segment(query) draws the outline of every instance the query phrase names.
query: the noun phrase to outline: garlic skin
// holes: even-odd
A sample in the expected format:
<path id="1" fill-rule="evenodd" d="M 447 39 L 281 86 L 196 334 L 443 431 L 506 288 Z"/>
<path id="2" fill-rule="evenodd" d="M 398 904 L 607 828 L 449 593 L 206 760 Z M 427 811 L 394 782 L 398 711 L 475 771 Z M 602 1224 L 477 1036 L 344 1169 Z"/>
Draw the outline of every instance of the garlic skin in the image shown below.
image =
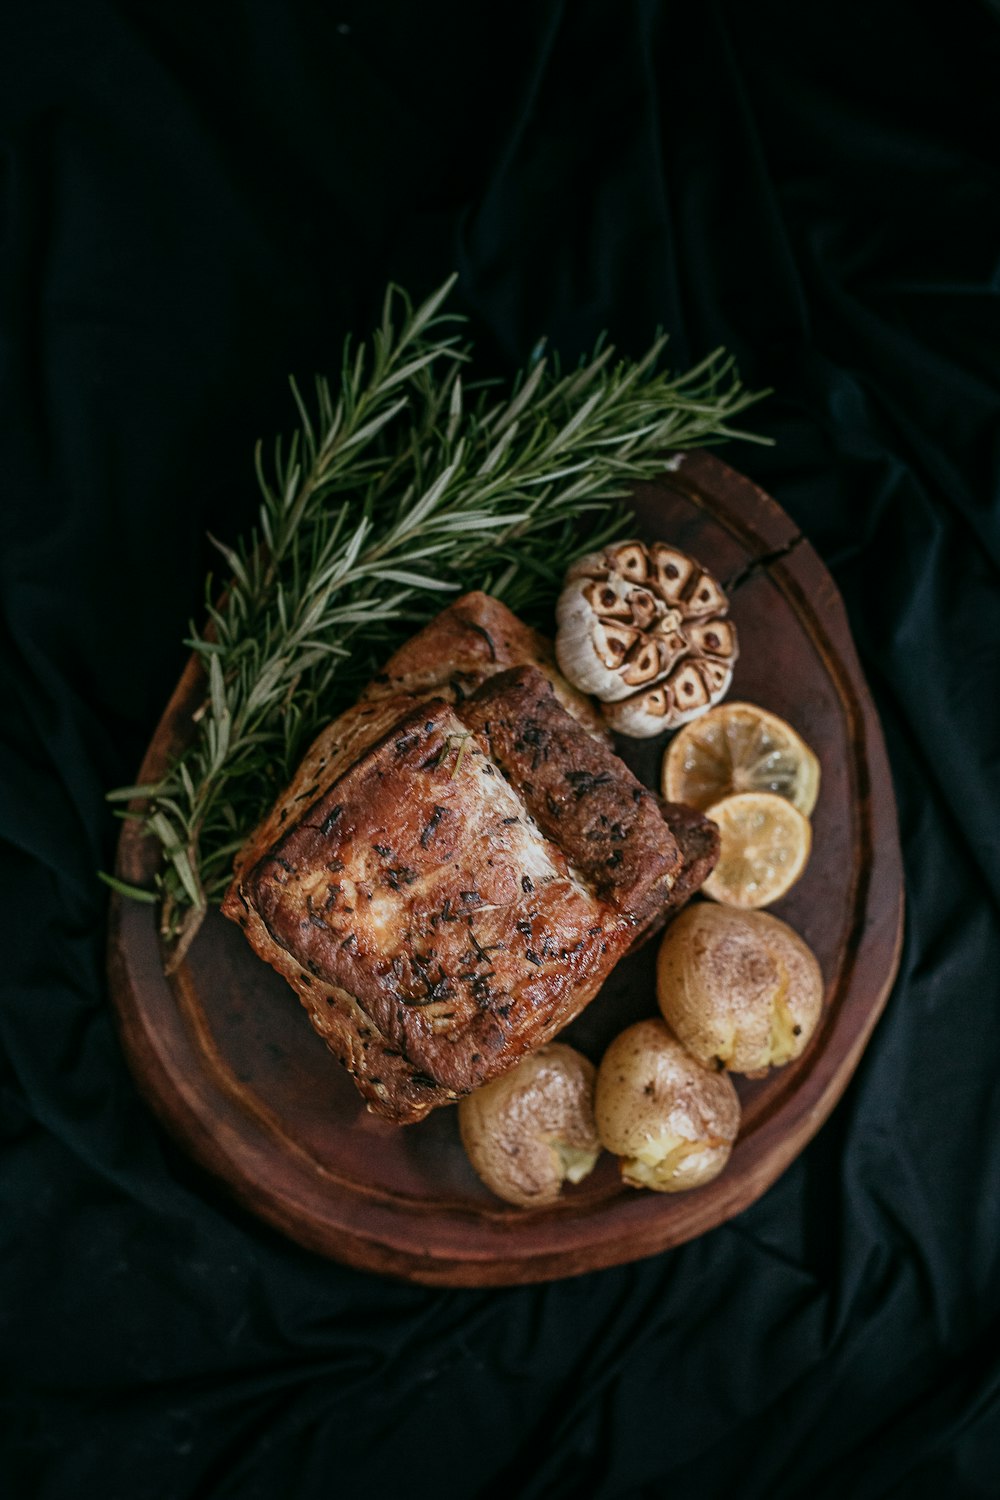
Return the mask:
<path id="1" fill-rule="evenodd" d="M 731 666 L 716 670 L 714 663 L 698 662 L 687 664 L 678 681 L 670 686 L 660 685 L 615 704 L 608 704 L 603 711 L 605 719 L 617 732 L 636 738 L 647 738 L 678 727 L 698 717 L 724 697 L 731 685 L 733 673 Z"/>
<path id="2" fill-rule="evenodd" d="M 716 1177 L 726 1165 L 739 1130 L 741 1113 L 738 1096 L 728 1075 L 708 1070 L 687 1052 L 661 1019 L 649 1019 L 633 1024 L 612 1040 L 599 1065 L 595 1097 L 595 1115 L 602 1144 L 620 1157 L 620 1170 L 624 1184 L 672 1193 L 698 1187 Z"/>
<path id="3" fill-rule="evenodd" d="M 628 696 L 632 690 L 618 673 L 627 653 L 639 638 L 639 633 L 624 624 L 620 625 L 595 618 L 594 610 L 585 590 L 566 588 L 558 601 L 556 613 L 557 622 L 556 657 L 563 675 L 581 690 L 593 694 L 606 702 Z"/>
<path id="4" fill-rule="evenodd" d="M 637 738 L 649 737 L 690 721 L 719 701 L 729 689 L 739 649 L 735 627 L 726 616 L 728 601 L 719 583 L 695 559 L 663 543 L 646 544 L 633 539 L 584 556 L 569 570 L 557 607 L 556 653 L 561 672 L 573 685 L 602 699 L 605 718 L 614 729 Z"/>

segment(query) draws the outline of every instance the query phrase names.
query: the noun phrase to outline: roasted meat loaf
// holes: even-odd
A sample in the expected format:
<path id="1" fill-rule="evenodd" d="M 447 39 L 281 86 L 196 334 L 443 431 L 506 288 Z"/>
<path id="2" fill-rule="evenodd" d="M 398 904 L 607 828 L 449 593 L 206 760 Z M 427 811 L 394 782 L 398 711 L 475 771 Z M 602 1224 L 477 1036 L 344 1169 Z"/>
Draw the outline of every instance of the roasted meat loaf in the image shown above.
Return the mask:
<path id="1" fill-rule="evenodd" d="M 390 659 L 353 705 L 323 730 L 309 748 L 292 781 L 238 857 L 235 871 L 259 858 L 329 782 L 348 768 L 359 753 L 387 732 L 400 717 L 433 695 L 450 703 L 463 701 L 491 676 L 517 665 L 535 665 L 549 680 L 558 700 L 584 727 L 610 745 L 611 738 L 604 721 L 589 699 L 566 682 L 556 667 L 551 642 L 525 624 L 499 601 L 479 591 L 461 596 L 412 637 Z"/>
<path id="2" fill-rule="evenodd" d="M 435 1106 L 454 1101 L 551 1039 L 587 1004 L 635 937 L 671 907 L 705 861 L 706 820 L 679 818 L 677 839 L 656 802 L 605 744 L 561 706 L 544 671 L 523 667 L 500 671 L 451 703 L 421 684 L 408 694 L 387 670 L 387 696 L 364 700 L 379 711 L 360 720 L 359 705 L 324 734 L 327 755 L 313 754 L 311 777 L 297 779 L 245 851 L 222 910 L 241 924 L 255 950 L 287 978 L 303 1000 L 313 1024 L 354 1077 L 371 1110 L 401 1124 L 418 1120 Z"/>

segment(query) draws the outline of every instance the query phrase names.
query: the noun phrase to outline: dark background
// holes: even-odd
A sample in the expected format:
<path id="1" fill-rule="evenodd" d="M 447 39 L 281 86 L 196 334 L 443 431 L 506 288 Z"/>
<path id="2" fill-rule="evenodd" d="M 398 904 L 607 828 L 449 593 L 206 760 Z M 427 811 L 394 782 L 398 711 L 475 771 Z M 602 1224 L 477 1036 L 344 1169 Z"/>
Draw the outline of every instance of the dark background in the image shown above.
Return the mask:
<path id="1" fill-rule="evenodd" d="M 41 3 L 7 3 L 0 19 L 3 257 L 0 285 L 2 631 L 0 848 L 4 923 L 0 1331 L 3 1389 L 0 1488 L 17 1500 L 237 1500 L 369 1495 L 772 1499 L 1000 1495 L 1000 839 L 1000 610 L 1000 20 L 986 3 L 886 0 L 821 7 L 774 3 L 319 4 Z M 910 905 L 900 979 L 853 1083 L 817 1139 L 760 1203 L 702 1240 L 649 1261 L 543 1287 L 481 1292 L 428 1291 L 345 1270 L 298 1249 L 235 1208 L 164 1136 L 137 1095 L 116 1040 L 103 973 L 107 895 L 93 873 L 111 862 L 115 828 L 103 792 L 130 780 L 177 674 L 210 559 L 206 531 L 232 539 L 255 513 L 252 443 L 294 423 L 285 375 L 335 368 L 346 330 L 368 331 L 390 276 L 422 295 L 454 268 L 486 369 L 509 374 L 542 333 L 572 357 L 606 327 L 623 350 L 639 355 L 662 323 L 678 369 L 725 343 L 750 384 L 776 388 L 752 420 L 777 446 L 724 450 L 792 513 L 836 575 L 884 724 L 897 790 Z"/>

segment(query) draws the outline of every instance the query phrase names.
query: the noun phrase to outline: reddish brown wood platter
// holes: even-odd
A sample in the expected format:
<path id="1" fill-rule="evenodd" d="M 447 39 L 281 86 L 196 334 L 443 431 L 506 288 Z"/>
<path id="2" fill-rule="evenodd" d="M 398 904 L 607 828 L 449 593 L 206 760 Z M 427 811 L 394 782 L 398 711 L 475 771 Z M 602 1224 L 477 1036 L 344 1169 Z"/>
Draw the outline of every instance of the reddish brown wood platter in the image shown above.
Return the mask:
<path id="1" fill-rule="evenodd" d="M 904 896 L 895 807 L 881 729 L 855 653 L 842 603 L 828 572 L 779 506 L 748 480 L 709 455 L 696 453 L 658 483 L 640 487 L 633 501 L 639 536 L 667 539 L 695 555 L 729 586 L 742 648 L 730 697 L 759 703 L 788 719 L 820 755 L 823 785 L 813 819 L 813 853 L 803 878 L 772 911 L 802 933 L 819 957 L 825 981 L 824 1016 L 816 1036 L 800 1060 L 760 1081 L 737 1081 L 744 1111 L 741 1133 L 727 1168 L 717 1180 L 687 1195 L 659 1195 L 622 1188 L 611 1156 L 554 1208 L 526 1211 L 503 1205 L 480 1184 L 460 1148 L 454 1109 L 440 1109 L 418 1126 L 398 1128 L 367 1114 L 351 1083 L 313 1032 L 292 990 L 253 954 L 237 928 L 212 912 L 176 973 L 165 978 L 153 907 L 113 897 L 109 961 L 111 990 L 127 1055 L 144 1096 L 193 1157 L 250 1210 L 312 1250 L 359 1267 L 438 1285 L 496 1285 L 546 1280 L 637 1259 L 698 1236 L 742 1210 L 764 1192 L 818 1130 L 844 1090 L 887 998 L 898 962 Z M 655 941 L 621 963 L 566 1037 L 595 1059 L 619 1029 L 654 1010 Z M 202 692 L 196 671 L 187 670 L 158 728 L 137 779 L 154 781 L 185 734 Z M 118 872 L 126 880 L 148 885 L 156 869 L 156 848 L 129 822 L 121 838 Z M 622 753 L 646 783 L 656 787 L 664 740 L 622 742 Z"/>

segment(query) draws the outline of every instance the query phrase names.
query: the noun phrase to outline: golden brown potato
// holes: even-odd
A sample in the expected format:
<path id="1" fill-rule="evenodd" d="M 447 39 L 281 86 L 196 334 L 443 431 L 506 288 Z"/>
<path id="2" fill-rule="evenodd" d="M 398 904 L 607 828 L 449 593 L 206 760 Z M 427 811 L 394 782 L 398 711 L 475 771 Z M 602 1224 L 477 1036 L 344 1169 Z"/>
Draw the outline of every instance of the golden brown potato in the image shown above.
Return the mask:
<path id="1" fill-rule="evenodd" d="M 666 931 L 658 956 L 657 993 L 661 1013 L 685 1047 L 704 1064 L 755 1076 L 788 1062 L 802 1053 L 817 1024 L 822 1009 L 823 983 L 818 961 L 806 943 L 788 925 L 766 913 L 698 903 L 683 910 Z"/>
<path id="2" fill-rule="evenodd" d="M 621 1176 L 627 1184 L 669 1193 L 700 1186 L 715 1177 L 726 1164 L 740 1125 L 740 1105 L 732 1080 L 724 1073 L 710 1072 L 686 1052 L 661 1019 L 650 1019 L 631 1025 L 612 1042 L 599 1065 L 595 1098 L 595 1115 L 602 1144 L 620 1157 Z"/>
<path id="3" fill-rule="evenodd" d="M 594 1064 L 564 1043 L 550 1043 L 493 1081 L 474 1091 L 459 1103 L 458 1115 L 461 1138 L 471 1163 L 486 1186 L 505 1201 L 521 1206 L 545 1205 L 557 1200 L 565 1181 L 579 1183 L 593 1168 L 601 1150 L 593 1115 Z"/>

